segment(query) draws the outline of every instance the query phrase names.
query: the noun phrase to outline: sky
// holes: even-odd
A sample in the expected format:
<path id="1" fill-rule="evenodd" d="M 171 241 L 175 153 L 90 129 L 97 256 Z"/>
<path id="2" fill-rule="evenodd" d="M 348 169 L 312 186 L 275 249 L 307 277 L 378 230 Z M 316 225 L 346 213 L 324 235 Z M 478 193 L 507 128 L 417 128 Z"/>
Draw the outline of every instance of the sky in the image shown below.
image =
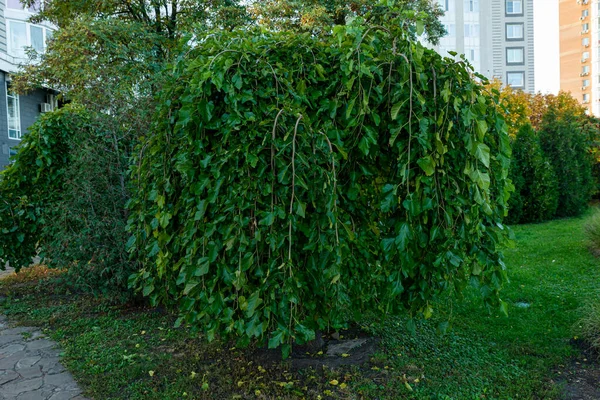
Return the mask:
<path id="1" fill-rule="evenodd" d="M 558 93 L 560 81 L 559 74 L 559 23 L 558 0 L 534 0 L 534 24 L 535 86 L 535 90 L 544 93 Z"/>

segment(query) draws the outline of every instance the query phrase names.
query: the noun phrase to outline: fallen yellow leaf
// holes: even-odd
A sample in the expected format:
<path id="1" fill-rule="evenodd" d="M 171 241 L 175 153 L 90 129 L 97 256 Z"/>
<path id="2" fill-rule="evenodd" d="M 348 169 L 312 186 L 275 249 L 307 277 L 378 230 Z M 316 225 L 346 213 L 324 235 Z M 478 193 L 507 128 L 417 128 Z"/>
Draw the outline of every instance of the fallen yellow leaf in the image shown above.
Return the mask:
<path id="1" fill-rule="evenodd" d="M 329 382 L 330 384 L 335 386 L 338 385 L 339 382 L 338 381 L 334 379 L 335 380 L 332 380 Z"/>

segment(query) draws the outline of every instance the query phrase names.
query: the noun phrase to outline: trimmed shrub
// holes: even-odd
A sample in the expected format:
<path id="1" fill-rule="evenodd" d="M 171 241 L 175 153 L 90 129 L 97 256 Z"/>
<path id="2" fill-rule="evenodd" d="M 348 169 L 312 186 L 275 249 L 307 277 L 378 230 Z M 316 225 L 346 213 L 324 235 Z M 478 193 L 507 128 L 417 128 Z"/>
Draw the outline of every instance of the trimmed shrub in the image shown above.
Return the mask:
<path id="1" fill-rule="evenodd" d="M 592 177 L 592 157 L 589 150 L 588 136 L 582 127 L 582 121 L 573 115 L 561 113 L 552 107 L 546 114 L 542 123 L 539 133 L 541 148 L 546 155 L 554 170 L 558 181 L 558 205 L 555 217 L 567 217 L 581 215 L 587 208 L 592 195 L 595 189 L 595 183 Z"/>
<path id="2" fill-rule="evenodd" d="M 474 284 L 489 304 L 498 304 L 498 292 L 506 275 L 498 245 L 506 233 L 501 223 L 507 209 L 510 146 L 504 120 L 495 112 L 494 99 L 473 79 L 465 63 L 446 59 L 416 43 L 404 40 L 400 32 L 355 24 L 336 27 L 332 37 L 253 31 L 211 33 L 182 55 L 160 95 L 155 127 L 142 141 L 134 159 L 132 174 L 136 188 L 130 203 L 130 249 L 143 266 L 130 283 L 155 303 L 178 303 L 183 321 L 206 332 L 209 341 L 216 336 L 237 335 L 241 344 L 268 336 L 269 347 L 283 346 L 284 355 L 292 343 L 313 340 L 316 330 L 340 327 L 359 318 L 363 312 L 396 313 L 406 309 L 429 318 L 433 310 L 431 301 L 444 291 Z"/>
<path id="3" fill-rule="evenodd" d="M 539 222 L 550 219 L 555 215 L 558 204 L 557 178 L 551 165 L 545 156 L 541 148 L 536 134 L 531 125 L 525 125 L 519 131 L 513 142 L 511 166 L 509 176 L 516 188 L 509 201 L 509 213 L 506 222 L 517 223 Z"/>

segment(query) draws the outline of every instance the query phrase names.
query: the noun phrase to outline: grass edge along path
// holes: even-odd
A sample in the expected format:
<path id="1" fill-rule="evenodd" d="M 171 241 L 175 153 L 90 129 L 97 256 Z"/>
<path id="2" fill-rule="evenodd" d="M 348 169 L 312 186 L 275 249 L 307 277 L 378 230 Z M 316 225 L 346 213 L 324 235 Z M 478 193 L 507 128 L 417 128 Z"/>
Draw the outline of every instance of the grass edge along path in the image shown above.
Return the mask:
<path id="1" fill-rule="evenodd" d="M 448 298 L 440 300 L 432 320 L 418 322 L 415 336 L 406 327 L 406 319 L 401 317 L 378 321 L 365 320 L 363 328 L 382 338 L 380 351 L 366 365 L 331 370 L 323 368 L 294 371 L 286 364 L 261 365 L 253 355 L 253 349 L 240 350 L 227 343 L 207 344 L 189 329 L 172 329 L 175 315 L 138 306 L 115 304 L 108 299 L 76 294 L 64 283 L 57 283 L 33 271 L 0 283 L 3 311 L 18 323 L 40 326 L 64 348 L 64 364 L 71 370 L 90 397 L 97 399 L 253 399 L 289 398 L 386 399 L 551 399 L 560 397 L 561 387 L 556 369 L 567 364 L 576 351 L 569 343 L 572 337 L 578 335 L 576 323 L 587 301 L 599 300 L 599 262 L 587 250 L 583 229 L 584 219 L 579 218 L 515 227 L 516 246 L 505 251 L 510 280 L 501 296 L 511 305 L 508 318 L 486 310 L 476 296 L 475 289 L 468 290 L 463 299 Z M 437 333 L 436 327 L 449 319 L 451 327 L 446 334 Z"/>

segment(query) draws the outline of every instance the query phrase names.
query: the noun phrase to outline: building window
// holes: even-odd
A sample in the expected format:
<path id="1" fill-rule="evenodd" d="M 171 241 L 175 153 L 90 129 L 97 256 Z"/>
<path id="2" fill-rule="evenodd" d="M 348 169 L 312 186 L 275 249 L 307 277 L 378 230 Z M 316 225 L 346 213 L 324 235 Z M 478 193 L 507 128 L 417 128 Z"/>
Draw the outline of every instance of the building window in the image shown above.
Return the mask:
<path id="1" fill-rule="evenodd" d="M 510 48 L 506 48 L 506 61 L 507 65 L 524 64 L 524 48 L 522 47 L 508 47 Z"/>
<path id="2" fill-rule="evenodd" d="M 509 40 L 523 40 L 524 38 L 524 24 L 522 23 L 507 23 L 506 26 L 506 39 Z"/>
<path id="3" fill-rule="evenodd" d="M 509 15 L 522 15 L 523 13 L 523 0 L 506 0 L 506 14 Z"/>
<path id="4" fill-rule="evenodd" d="M 582 62 L 587 62 L 588 58 L 589 60 L 590 55 L 589 51 L 587 51 L 582 53 Z"/>
<path id="5" fill-rule="evenodd" d="M 9 9 L 19 10 L 23 11 L 27 11 L 31 13 L 35 13 L 41 10 L 41 4 L 40 0 L 36 0 L 31 6 L 32 7 L 25 8 L 21 2 L 20 0 L 7 0 L 6 3 L 6 7 Z"/>
<path id="6" fill-rule="evenodd" d="M 514 88 L 524 88 L 524 83 L 525 73 L 523 72 L 507 72 L 507 85 L 509 85 Z"/>
<path id="7" fill-rule="evenodd" d="M 583 95 L 583 103 L 589 103 L 590 98 L 590 94 L 586 93 L 584 94 Z"/>
<path id="8" fill-rule="evenodd" d="M 582 26 L 582 33 L 587 33 L 589 30 L 589 23 L 583 23 Z"/>
<path id="9" fill-rule="evenodd" d="M 590 66 L 588 65 L 584 65 L 586 66 L 582 66 L 582 71 L 581 76 L 584 76 L 589 75 L 590 70 Z"/>
<path id="10" fill-rule="evenodd" d="M 20 21 L 10 20 L 7 21 L 8 33 L 8 51 L 11 56 L 26 58 L 26 48 L 30 47 L 39 53 L 44 52 L 48 41 L 52 35 L 52 31 L 48 28 Z"/>
<path id="11" fill-rule="evenodd" d="M 586 9 L 582 10 L 582 12 L 581 19 L 583 20 L 585 18 L 589 16 L 589 10 L 587 9 Z"/>
<path id="12" fill-rule="evenodd" d="M 450 11 L 450 10 L 452 7 L 452 1 L 454 0 L 438 0 L 438 3 L 442 9 L 446 12 Z"/>
<path id="13" fill-rule="evenodd" d="M 455 37 L 456 35 L 456 31 L 455 24 L 444 24 L 444 27 L 447 33 L 446 37 Z"/>
<path id="14" fill-rule="evenodd" d="M 583 88 L 587 88 L 590 84 L 590 80 L 589 79 L 586 79 L 582 80 L 582 86 Z"/>
<path id="15" fill-rule="evenodd" d="M 479 0 L 464 0 L 464 8 L 466 12 L 479 12 Z"/>
<path id="16" fill-rule="evenodd" d="M 464 36 L 467 37 L 472 37 L 474 38 L 479 37 L 480 33 L 480 28 L 479 24 L 465 24 L 464 29 Z"/>
<path id="17" fill-rule="evenodd" d="M 582 38 L 582 46 L 587 47 L 589 47 L 590 40 L 589 37 L 584 37 L 586 38 Z"/>
<path id="18" fill-rule="evenodd" d="M 20 113 L 19 96 L 16 94 L 12 94 L 9 89 L 7 84 L 6 91 L 7 101 L 8 131 L 8 135 L 10 139 L 20 140 L 22 136 L 21 136 Z"/>
<path id="19" fill-rule="evenodd" d="M 14 161 L 13 157 L 17 154 L 17 150 L 15 148 L 11 147 L 9 147 L 9 159 L 11 163 L 14 163 Z"/>

